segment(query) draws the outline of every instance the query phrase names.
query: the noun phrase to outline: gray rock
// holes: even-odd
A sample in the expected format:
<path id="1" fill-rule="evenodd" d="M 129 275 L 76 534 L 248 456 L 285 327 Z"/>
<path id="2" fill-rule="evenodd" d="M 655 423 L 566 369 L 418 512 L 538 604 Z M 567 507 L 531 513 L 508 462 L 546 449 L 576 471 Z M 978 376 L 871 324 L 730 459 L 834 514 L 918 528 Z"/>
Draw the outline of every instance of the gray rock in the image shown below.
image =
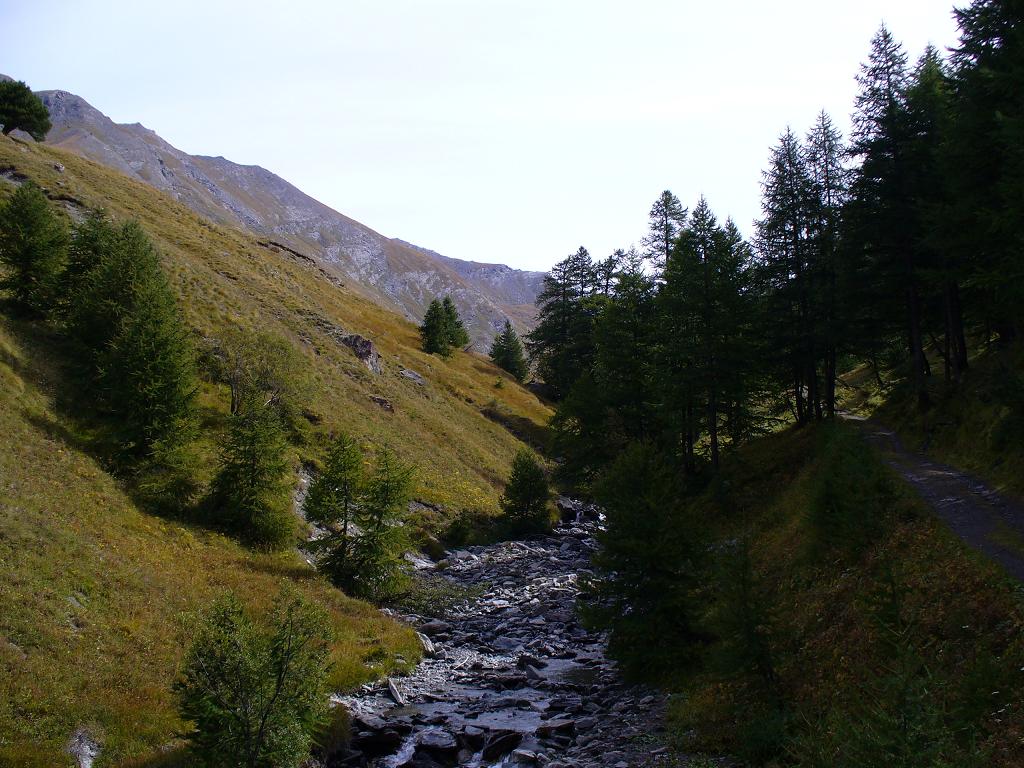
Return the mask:
<path id="1" fill-rule="evenodd" d="M 361 360 L 372 373 L 379 375 L 381 372 L 381 356 L 377 351 L 372 341 L 358 334 L 348 334 L 340 337 L 340 341 L 354 352 L 357 358 Z"/>
<path id="2" fill-rule="evenodd" d="M 451 624 L 441 620 L 437 619 L 426 622 L 419 627 L 419 631 L 423 634 L 432 637 L 441 634 L 450 632 L 452 628 Z"/>
<path id="3" fill-rule="evenodd" d="M 408 379 L 421 386 L 425 386 L 426 382 L 425 378 L 415 371 L 408 369 L 400 369 L 400 375 Z"/>

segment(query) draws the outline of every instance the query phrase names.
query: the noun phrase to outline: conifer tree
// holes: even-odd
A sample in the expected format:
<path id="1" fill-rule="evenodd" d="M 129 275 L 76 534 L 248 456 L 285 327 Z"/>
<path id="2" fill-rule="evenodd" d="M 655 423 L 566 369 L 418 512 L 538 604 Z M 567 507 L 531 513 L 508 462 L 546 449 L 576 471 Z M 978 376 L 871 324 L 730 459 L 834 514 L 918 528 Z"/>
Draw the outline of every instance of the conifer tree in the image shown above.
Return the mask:
<path id="1" fill-rule="evenodd" d="M 629 441 L 646 439 L 653 434 L 654 420 L 651 405 L 654 399 L 652 355 L 655 342 L 655 281 L 645 270 L 641 257 L 634 252 L 623 256 L 616 274 L 611 293 L 595 326 L 594 335 L 596 349 L 593 376 L 608 416 L 602 430 L 610 450 L 621 450 Z"/>
<path id="2" fill-rule="evenodd" d="M 917 226 L 910 182 L 909 152 L 910 126 L 907 97 L 910 80 L 906 53 L 884 25 L 873 38 L 871 52 L 857 79 L 860 89 L 856 102 L 851 151 L 861 162 L 854 175 L 850 212 L 851 240 L 859 246 L 856 255 L 861 264 L 859 282 L 869 288 L 871 304 L 861 338 L 884 339 L 902 326 L 908 343 L 910 376 L 920 407 L 926 407 L 929 401 L 925 382 L 929 369 L 924 350 L 923 316 L 920 253 L 916 240 Z"/>
<path id="3" fill-rule="evenodd" d="M 174 686 L 183 720 L 194 725 L 190 734 L 191 750 L 201 764 L 210 768 L 297 768 L 309 755 L 312 736 L 326 714 L 332 635 L 329 618 L 321 607 L 310 604 L 292 591 L 284 591 L 276 600 L 267 629 L 255 624 L 232 594 L 220 598 L 203 617 L 184 661 L 183 673 Z"/>
<path id="4" fill-rule="evenodd" d="M 593 328 L 606 297 L 596 291 L 595 271 L 591 256 L 582 246 L 578 251 L 556 264 L 544 279 L 544 287 L 537 300 L 538 310 L 538 324 L 527 337 L 527 348 L 540 376 L 559 398 L 566 396 L 576 380 L 591 369 L 594 356 Z"/>
<path id="5" fill-rule="evenodd" d="M 420 331 L 423 350 L 430 354 L 437 354 L 447 358 L 451 352 L 451 336 L 448 325 L 448 318 L 440 300 L 433 299 L 428 307 Z"/>
<path id="6" fill-rule="evenodd" d="M 952 186 L 951 197 L 956 203 L 950 209 L 943 232 L 950 248 L 968 262 L 969 282 L 977 295 L 973 299 L 984 326 L 996 334 L 1004 345 L 1018 338 L 1024 328 L 1024 280 L 1020 256 L 1024 234 L 1020 225 L 1024 212 L 1020 191 L 1024 183 L 1024 148 L 1020 139 L 1024 117 L 1024 91 L 1021 87 L 1021 62 L 1024 58 L 1024 16 L 1018 3 L 1004 0 L 975 0 L 954 12 L 961 31 L 959 44 L 953 53 L 953 130 L 946 147 L 946 166 Z"/>
<path id="7" fill-rule="evenodd" d="M 11 274 L 0 283 L 0 287 L 11 292 L 15 307 L 22 312 L 33 314 L 45 313 L 52 308 L 57 298 L 60 277 L 67 255 L 68 236 L 65 224 L 53 211 L 48 200 L 39 187 L 31 181 L 26 181 L 0 207 L 0 262 L 9 268 Z"/>
<path id="8" fill-rule="evenodd" d="M 804 155 L 811 184 L 811 200 L 812 238 L 815 249 L 816 268 L 815 323 L 819 329 L 824 360 L 824 397 L 826 414 L 831 418 L 835 417 L 836 403 L 837 362 L 843 331 L 843 320 L 841 316 L 839 244 L 843 208 L 848 198 L 849 173 L 843 162 L 845 151 L 841 134 L 835 127 L 828 114 L 822 111 L 806 138 Z"/>
<path id="9" fill-rule="evenodd" d="M 322 473 L 314 481 L 304 505 L 306 519 L 328 529 L 328 533 L 310 543 L 309 548 L 316 553 L 319 565 L 337 585 L 350 594 L 380 601 L 395 593 L 404 582 L 403 561 L 402 556 L 407 544 L 402 522 L 408 504 L 412 480 L 412 470 L 398 461 L 390 451 L 379 450 L 375 467 L 368 473 L 360 447 L 349 437 L 342 435 L 334 442 Z"/>
<path id="10" fill-rule="evenodd" d="M 649 231 L 642 241 L 644 255 L 656 269 L 663 270 L 681 232 L 687 221 L 688 211 L 671 191 L 665 190 L 653 204 L 649 214 Z"/>
<path id="11" fill-rule="evenodd" d="M 0 123 L 3 135 L 8 135 L 16 129 L 26 132 L 37 142 L 42 142 L 52 127 L 48 111 L 42 102 L 23 81 L 0 81 Z"/>
<path id="12" fill-rule="evenodd" d="M 521 341 L 510 321 L 506 320 L 501 333 L 495 337 L 490 350 L 490 359 L 499 367 L 513 375 L 518 381 L 522 381 L 528 373 L 528 367 Z"/>
<path id="13" fill-rule="evenodd" d="M 191 435 L 194 396 L 197 390 L 194 353 L 173 292 L 160 265 L 159 257 L 140 225 L 131 221 L 116 231 L 96 218 L 86 221 L 74 240 L 75 268 L 78 273 L 71 282 L 73 292 L 68 322 L 83 372 L 94 387 L 93 398 L 114 417 L 125 453 L 140 457 L 171 450 L 187 441 Z"/>
<path id="14" fill-rule="evenodd" d="M 463 348 L 469 344 L 469 336 L 462 322 L 461 318 L 455 305 L 450 296 L 445 296 L 442 302 L 442 306 L 446 330 L 447 330 L 447 340 L 449 345 L 454 348 Z"/>
<path id="15" fill-rule="evenodd" d="M 135 309 L 123 317 L 117 334 L 101 359 L 105 387 L 105 400 L 117 415 L 124 444 L 128 451 L 143 455 L 182 444 L 191 437 L 193 425 L 193 403 L 197 388 L 193 350 L 173 293 L 162 272 L 154 271 L 135 287 Z"/>
<path id="16" fill-rule="evenodd" d="M 542 532 L 550 527 L 549 510 L 549 487 L 543 468 L 532 452 L 521 447 L 513 459 L 512 470 L 500 501 L 504 512 L 506 525 L 512 535 L 519 535 Z"/>
<path id="17" fill-rule="evenodd" d="M 65 315 L 71 312 L 73 300 L 86 298 L 79 293 L 88 277 L 110 251 L 116 247 L 118 232 L 108 218 L 106 212 L 101 209 L 90 211 L 86 218 L 75 227 L 70 243 L 66 268 L 62 274 L 60 293 L 64 303 L 63 309 Z"/>
<path id="18" fill-rule="evenodd" d="M 285 433 L 276 410 L 251 397 L 231 419 L 229 436 L 222 452 L 219 470 L 212 487 L 210 503 L 213 521 L 257 547 L 269 549 L 278 549 L 288 544 L 294 534 L 295 522 L 291 508 L 291 488 Z"/>
<path id="19" fill-rule="evenodd" d="M 762 278 L 767 294 L 767 317 L 773 346 L 777 351 L 776 378 L 782 391 L 789 390 L 791 406 L 797 422 L 802 424 L 813 419 L 819 409 L 818 370 L 819 353 L 812 309 L 815 286 L 815 245 L 812 238 L 817 216 L 813 195 L 814 187 L 803 149 L 794 132 L 787 128 L 772 151 L 769 169 L 763 174 L 762 217 L 757 223 L 757 246 L 762 266 Z"/>
<path id="20" fill-rule="evenodd" d="M 407 536 L 402 523 L 411 496 L 414 472 L 412 468 L 404 464 L 388 448 L 381 448 L 377 453 L 374 469 L 367 479 L 360 517 L 362 533 L 355 542 L 355 557 L 359 570 L 357 595 L 380 601 L 400 591 L 406 581 L 403 554 L 408 545 Z"/>
<path id="21" fill-rule="evenodd" d="M 360 573 L 359 564 L 355 555 L 355 526 L 360 516 L 366 485 L 362 451 L 353 439 L 341 434 L 332 446 L 322 471 L 313 482 L 304 503 L 304 514 L 307 520 L 327 529 L 329 533 L 313 542 L 313 547 L 319 554 L 320 567 L 328 574 L 334 583 L 349 593 L 355 593 Z"/>

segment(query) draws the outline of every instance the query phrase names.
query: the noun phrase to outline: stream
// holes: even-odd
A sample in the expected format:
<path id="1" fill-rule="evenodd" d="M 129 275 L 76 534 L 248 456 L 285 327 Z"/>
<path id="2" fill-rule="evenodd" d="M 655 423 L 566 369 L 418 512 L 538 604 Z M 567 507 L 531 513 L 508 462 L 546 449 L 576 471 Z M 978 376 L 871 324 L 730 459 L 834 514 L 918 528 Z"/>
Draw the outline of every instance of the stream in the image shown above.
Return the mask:
<path id="1" fill-rule="evenodd" d="M 450 551 L 441 567 L 426 559 L 416 559 L 418 578 L 445 580 L 461 597 L 427 615 L 393 614 L 417 628 L 424 647 L 424 661 L 408 676 L 380 681 L 334 701 L 350 710 L 353 740 L 349 750 L 331 757 L 328 766 L 376 766 L 380 768 L 436 768 L 440 766 L 544 766 L 548 768 L 666 766 L 673 763 L 662 725 L 666 698 L 655 690 L 626 684 L 605 654 L 606 637 L 583 628 L 575 612 L 579 578 L 587 573 L 596 544 L 597 510 L 563 498 L 559 503 L 566 521 L 547 536 Z"/>

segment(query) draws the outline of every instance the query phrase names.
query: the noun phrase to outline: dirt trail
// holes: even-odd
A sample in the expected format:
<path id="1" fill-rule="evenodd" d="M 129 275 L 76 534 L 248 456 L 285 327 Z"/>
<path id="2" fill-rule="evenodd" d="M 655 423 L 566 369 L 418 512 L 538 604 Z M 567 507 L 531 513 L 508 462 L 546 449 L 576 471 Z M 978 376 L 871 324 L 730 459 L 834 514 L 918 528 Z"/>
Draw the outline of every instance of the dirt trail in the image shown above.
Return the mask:
<path id="1" fill-rule="evenodd" d="M 1001 564 L 1010 575 L 1019 581 L 1024 581 L 1024 505 L 1000 494 L 975 477 L 906 448 L 894 431 L 873 422 L 847 417 L 858 426 L 869 442 L 879 448 L 885 461 L 910 483 L 957 535 L 968 544 Z"/>

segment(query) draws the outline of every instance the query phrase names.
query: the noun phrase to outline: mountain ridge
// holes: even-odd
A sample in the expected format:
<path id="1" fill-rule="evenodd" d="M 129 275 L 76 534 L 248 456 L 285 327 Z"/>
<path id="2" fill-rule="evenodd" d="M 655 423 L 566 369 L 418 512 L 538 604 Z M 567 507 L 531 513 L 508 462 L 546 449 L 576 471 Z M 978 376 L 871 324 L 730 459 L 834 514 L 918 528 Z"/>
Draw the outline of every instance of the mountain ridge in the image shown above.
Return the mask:
<path id="1" fill-rule="evenodd" d="M 432 298 L 450 295 L 460 310 L 475 347 L 483 352 L 507 318 L 522 331 L 531 329 L 535 315 L 534 301 L 542 286 L 544 273 L 519 270 L 505 265 L 455 259 L 397 238 L 388 237 L 326 205 L 263 166 L 238 164 L 221 156 L 191 155 L 176 148 L 151 129 L 139 123 L 116 123 L 80 96 L 60 89 L 37 92 L 50 114 L 53 125 L 46 141 L 150 184 L 215 222 L 240 228 L 310 257 L 324 269 L 355 284 L 362 293 L 418 323 Z"/>

